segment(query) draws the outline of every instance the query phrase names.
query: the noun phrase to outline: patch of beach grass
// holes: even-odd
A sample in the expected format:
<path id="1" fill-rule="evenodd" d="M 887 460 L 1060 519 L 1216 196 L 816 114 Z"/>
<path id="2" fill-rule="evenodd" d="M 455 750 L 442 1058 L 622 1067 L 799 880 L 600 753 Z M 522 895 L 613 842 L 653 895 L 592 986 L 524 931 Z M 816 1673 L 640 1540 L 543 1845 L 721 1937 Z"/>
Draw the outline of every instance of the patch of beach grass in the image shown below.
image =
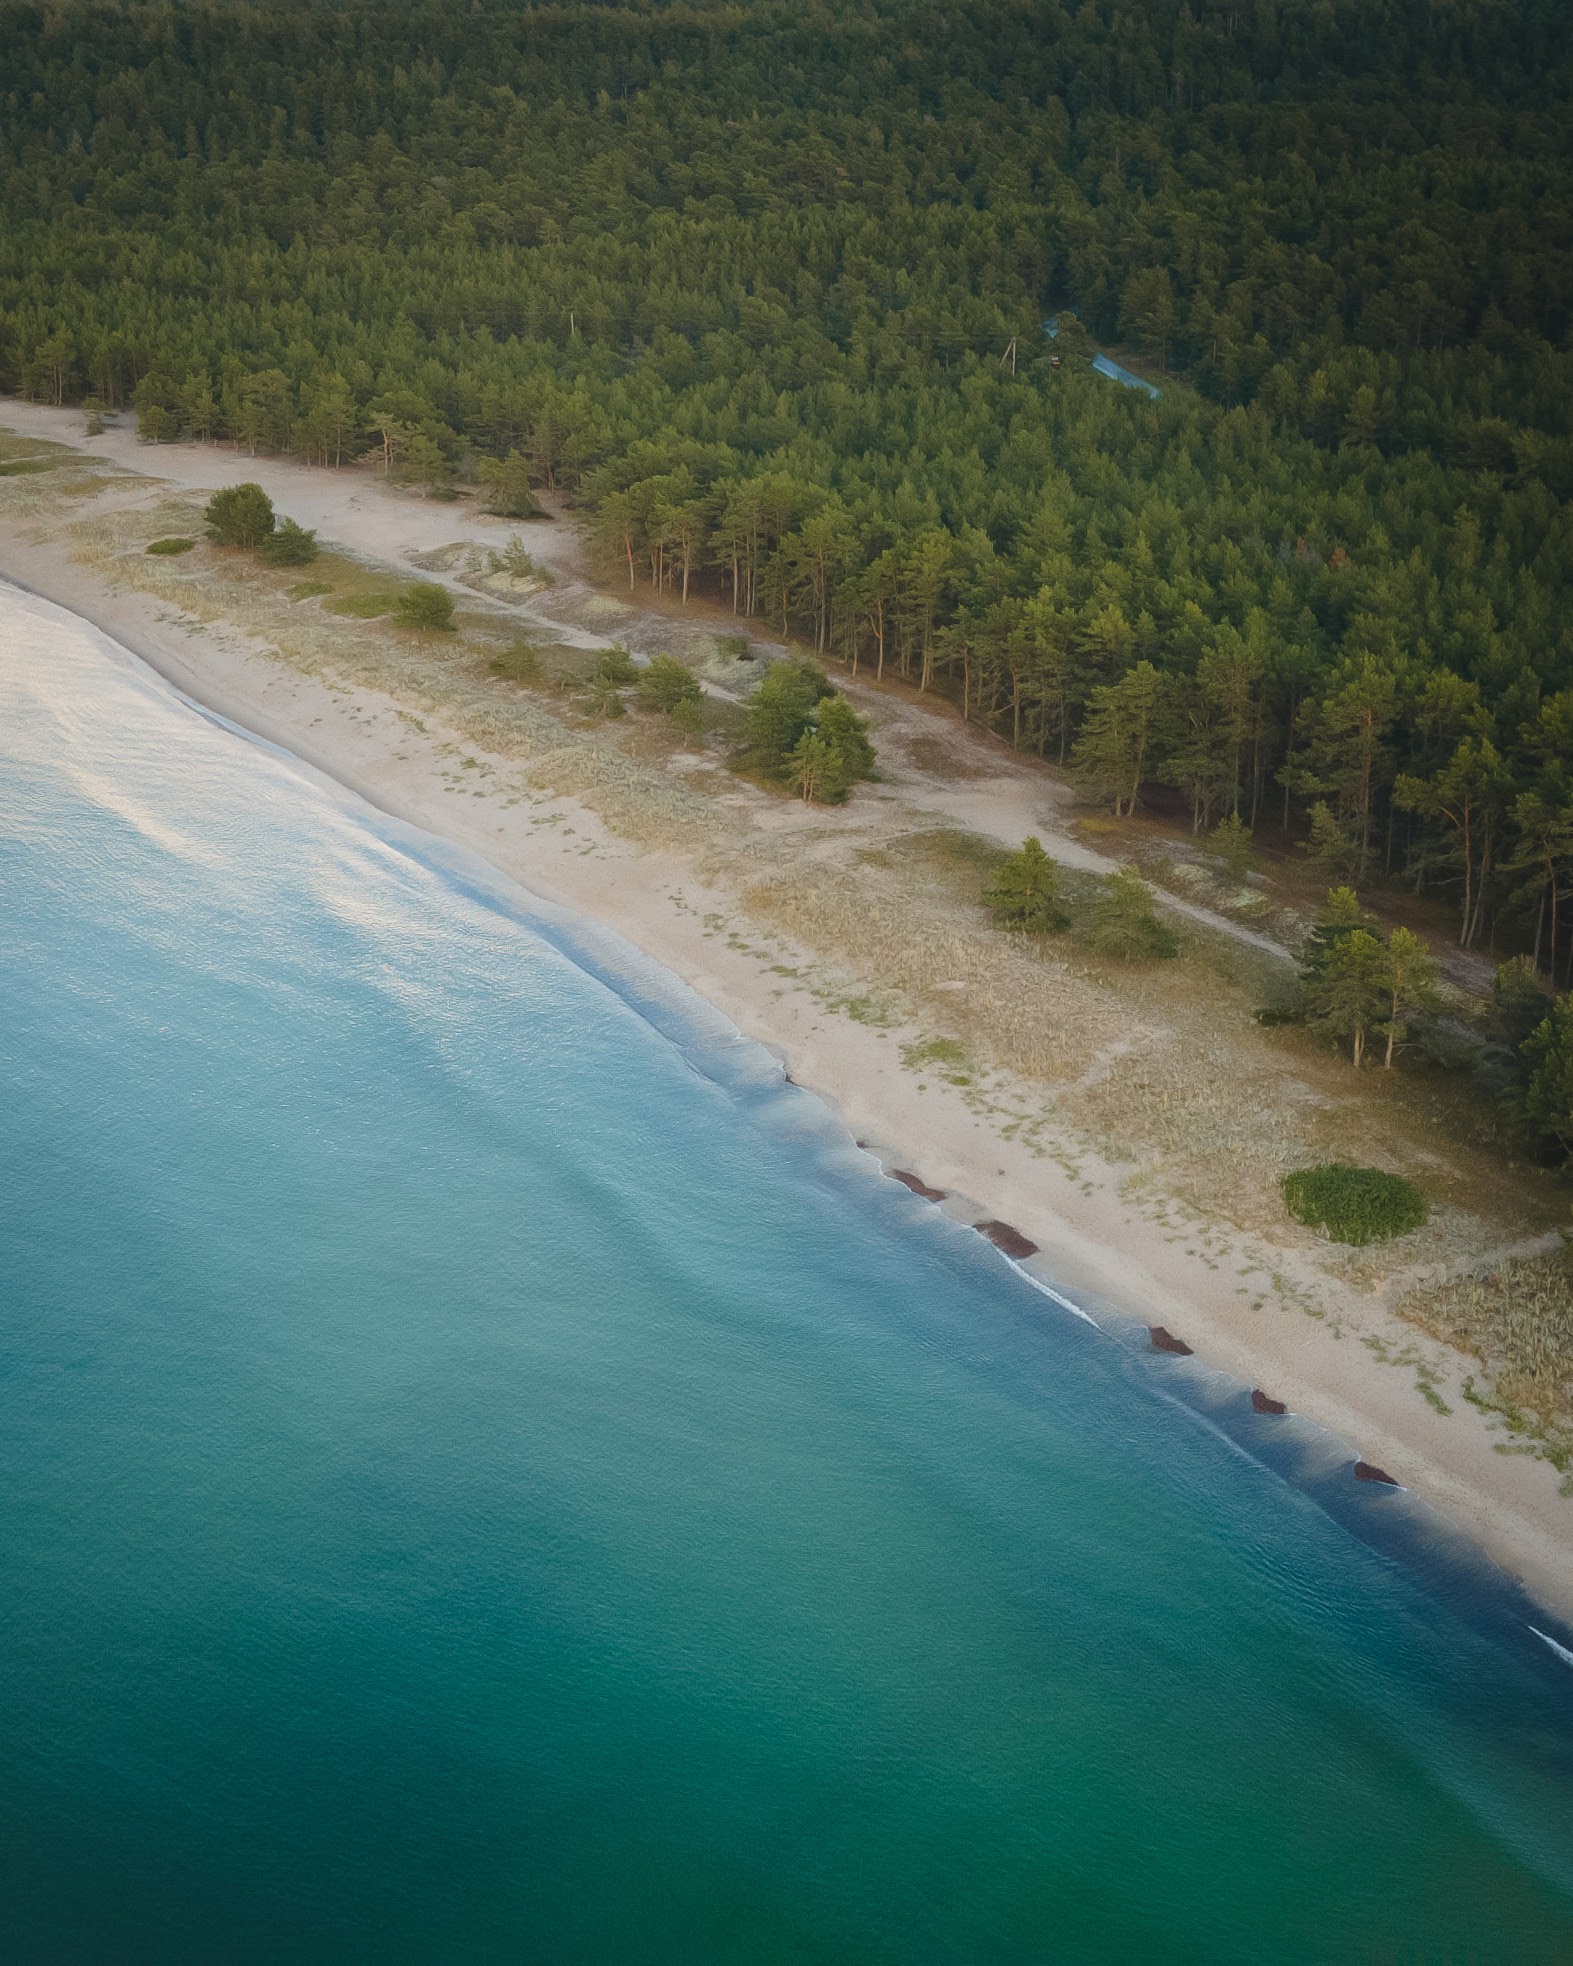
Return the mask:
<path id="1" fill-rule="evenodd" d="M 493 674 L 521 686 L 535 686 L 542 682 L 544 673 L 540 653 L 534 645 L 521 636 L 510 647 L 490 659 L 489 667 Z"/>
<path id="2" fill-rule="evenodd" d="M 193 538 L 173 536 L 156 539 L 149 543 L 144 550 L 147 554 L 162 557 L 175 557 L 191 551 L 197 543 Z"/>
<path id="3" fill-rule="evenodd" d="M 326 613 L 358 620 L 380 619 L 393 613 L 399 599 L 398 591 L 383 588 L 351 593 L 335 593 L 323 604 Z"/>
<path id="4" fill-rule="evenodd" d="M 1469 1382 L 1465 1397 L 1497 1416 L 1526 1449 L 1550 1461 L 1563 1476 L 1562 1493 L 1573 1497 L 1573 1268 L 1566 1250 L 1545 1257 L 1509 1257 L 1488 1273 L 1460 1275 L 1416 1286 L 1393 1305 L 1400 1317 L 1481 1363 L 1483 1379 Z"/>

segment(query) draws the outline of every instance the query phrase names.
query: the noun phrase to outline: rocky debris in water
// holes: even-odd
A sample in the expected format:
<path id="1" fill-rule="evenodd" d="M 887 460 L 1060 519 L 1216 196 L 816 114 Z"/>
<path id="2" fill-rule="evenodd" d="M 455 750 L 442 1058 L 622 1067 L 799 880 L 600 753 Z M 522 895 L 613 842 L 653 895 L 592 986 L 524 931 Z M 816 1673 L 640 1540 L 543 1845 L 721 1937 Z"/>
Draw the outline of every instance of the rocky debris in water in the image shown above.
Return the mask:
<path id="1" fill-rule="evenodd" d="M 1259 1388 L 1252 1391 L 1251 1402 L 1253 1412 L 1265 1415 L 1285 1415 L 1288 1410 L 1285 1403 L 1272 1397 Z"/>
<path id="2" fill-rule="evenodd" d="M 891 1177 L 905 1186 L 915 1195 L 928 1201 L 937 1202 L 944 1199 L 946 1191 L 929 1186 L 916 1174 L 902 1169 L 890 1169 Z"/>
<path id="3" fill-rule="evenodd" d="M 977 1231 L 988 1239 L 1007 1256 L 1018 1260 L 1037 1254 L 1039 1246 L 1010 1225 L 998 1220 L 987 1220 L 976 1224 Z"/>
<path id="4" fill-rule="evenodd" d="M 1380 1468 L 1363 1460 L 1358 1460 L 1354 1466 L 1354 1475 L 1357 1480 L 1396 1487 L 1400 1485 L 1395 1478 Z"/>
<path id="5" fill-rule="evenodd" d="M 1149 1334 L 1152 1346 L 1155 1351 L 1181 1356 L 1193 1356 L 1193 1349 L 1184 1341 L 1160 1325 L 1149 1326 Z"/>

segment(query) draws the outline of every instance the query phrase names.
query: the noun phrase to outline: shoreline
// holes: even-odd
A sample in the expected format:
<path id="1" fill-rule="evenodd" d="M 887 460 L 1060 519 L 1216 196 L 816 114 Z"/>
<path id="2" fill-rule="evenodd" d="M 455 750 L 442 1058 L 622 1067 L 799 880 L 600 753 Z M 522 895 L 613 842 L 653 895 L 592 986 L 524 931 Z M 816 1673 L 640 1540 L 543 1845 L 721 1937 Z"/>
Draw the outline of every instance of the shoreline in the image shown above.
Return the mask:
<path id="1" fill-rule="evenodd" d="M 256 638 L 174 617 L 151 596 L 121 587 L 73 560 L 62 541 L 27 541 L 10 525 L 0 532 L 0 575 L 116 641 L 194 704 L 280 749 L 385 815 L 479 861 L 528 896 L 605 931 L 678 980 L 742 1035 L 777 1056 L 789 1081 L 814 1095 L 846 1135 L 875 1154 L 888 1178 L 911 1171 L 953 1220 L 1005 1222 L 1039 1247 L 1020 1267 L 1028 1282 L 1078 1316 L 1160 1327 L 1181 1337 L 1196 1356 L 1179 1364 L 1198 1380 L 1223 1374 L 1245 1394 L 1257 1387 L 1347 1450 L 1348 1463 L 1376 1463 L 1560 1617 L 1573 1622 L 1573 1504 L 1558 1496 L 1555 1471 L 1528 1457 L 1495 1453 L 1498 1438 L 1471 1407 L 1443 1419 L 1417 1395 L 1407 1378 L 1317 1321 L 1288 1311 L 1253 1312 L 1223 1297 L 1202 1266 L 1179 1255 L 1116 1192 L 1116 1171 L 1095 1191 L 1052 1161 L 1036 1160 L 977 1117 L 944 1083 L 915 1087 L 887 1033 L 830 1012 L 805 988 L 763 975 L 757 954 L 740 951 L 704 922 L 736 915 L 736 896 L 705 881 L 689 853 L 636 846 L 614 835 L 583 801 L 536 791 L 505 808 L 456 782 L 455 755 L 475 757 L 504 782 L 523 778 L 517 760 L 482 754 L 471 737 L 408 714 L 393 696 L 293 670 Z M 404 502 L 361 477 L 336 490 L 371 509 Z M 204 461 L 213 484 L 247 475 L 250 461 L 209 452 Z M 435 531 L 456 531 L 453 515 L 418 513 Z M 270 463 L 270 476 L 304 475 L 307 468 Z"/>

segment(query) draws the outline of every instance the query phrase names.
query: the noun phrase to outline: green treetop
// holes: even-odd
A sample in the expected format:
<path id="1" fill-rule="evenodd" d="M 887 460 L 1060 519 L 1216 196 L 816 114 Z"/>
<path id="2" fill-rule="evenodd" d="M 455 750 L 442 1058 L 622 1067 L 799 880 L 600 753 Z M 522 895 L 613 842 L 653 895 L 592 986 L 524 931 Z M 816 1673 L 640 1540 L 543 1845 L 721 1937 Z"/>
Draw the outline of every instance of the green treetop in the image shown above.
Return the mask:
<path id="1" fill-rule="evenodd" d="M 1058 866 L 1036 836 L 1029 836 L 1018 850 L 1003 860 L 983 898 L 998 926 L 1030 933 L 1050 933 L 1068 928 L 1070 919 L 1060 902 Z"/>

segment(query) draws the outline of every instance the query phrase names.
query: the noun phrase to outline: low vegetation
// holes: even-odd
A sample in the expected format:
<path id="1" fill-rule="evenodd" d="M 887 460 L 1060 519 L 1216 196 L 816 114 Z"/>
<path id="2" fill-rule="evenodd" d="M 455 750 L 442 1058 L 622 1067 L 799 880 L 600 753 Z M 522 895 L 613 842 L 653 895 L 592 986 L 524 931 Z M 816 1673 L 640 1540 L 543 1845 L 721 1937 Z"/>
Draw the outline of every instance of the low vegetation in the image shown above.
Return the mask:
<path id="1" fill-rule="evenodd" d="M 1397 1312 L 1420 1329 L 1478 1360 L 1485 1370 L 1485 1384 L 1469 1384 L 1466 1395 L 1497 1416 L 1563 1473 L 1562 1493 L 1573 1496 L 1573 1263 L 1566 1251 L 1539 1258 L 1510 1258 L 1485 1275 L 1463 1274 L 1413 1290 L 1398 1300 Z"/>
<path id="2" fill-rule="evenodd" d="M 449 591 L 437 582 L 414 582 L 397 595 L 394 610 L 401 625 L 419 630 L 434 632 L 452 632 L 454 625 L 454 601 Z"/>
<path id="3" fill-rule="evenodd" d="M 287 518 L 280 520 L 267 493 L 256 482 L 245 482 L 216 491 L 208 503 L 204 514 L 210 538 L 218 545 L 257 551 L 270 566 L 291 567 L 309 564 L 319 556 L 315 534 Z"/>
<path id="4" fill-rule="evenodd" d="M 331 614 L 358 620 L 375 620 L 391 614 L 398 605 L 398 590 L 373 589 L 335 594 L 324 602 L 324 610 Z"/>
<path id="5" fill-rule="evenodd" d="M 1081 932 L 1087 947 L 1097 954 L 1128 963 L 1174 959 L 1180 952 L 1179 939 L 1155 908 L 1150 890 L 1132 867 L 1121 867 L 1101 883 L 1086 909 Z"/>
<path id="6" fill-rule="evenodd" d="M 148 545 L 145 550 L 148 554 L 161 557 L 173 557 L 185 554 L 193 549 L 196 543 L 193 539 L 184 537 L 167 537 L 155 540 Z"/>
<path id="7" fill-rule="evenodd" d="M 1293 1172 L 1282 1180 L 1284 1202 L 1294 1220 L 1324 1233 L 1333 1241 L 1359 1246 L 1390 1239 L 1426 1225 L 1430 1209 L 1422 1192 L 1405 1178 L 1376 1169 L 1333 1163 Z"/>
<path id="8" fill-rule="evenodd" d="M 260 555 L 268 564 L 279 567 L 296 567 L 310 564 L 318 558 L 319 550 L 314 532 L 303 528 L 294 521 L 285 517 L 260 543 Z"/>
<path id="9" fill-rule="evenodd" d="M 656 655 L 637 678 L 636 695 L 642 707 L 672 714 L 683 704 L 697 704 L 703 696 L 702 686 L 692 672 L 680 661 L 670 655 Z"/>
<path id="10" fill-rule="evenodd" d="M 540 683 L 543 673 L 539 653 L 529 641 L 522 637 L 517 637 L 508 649 L 490 658 L 489 666 L 492 673 L 521 686 L 531 686 Z"/>

